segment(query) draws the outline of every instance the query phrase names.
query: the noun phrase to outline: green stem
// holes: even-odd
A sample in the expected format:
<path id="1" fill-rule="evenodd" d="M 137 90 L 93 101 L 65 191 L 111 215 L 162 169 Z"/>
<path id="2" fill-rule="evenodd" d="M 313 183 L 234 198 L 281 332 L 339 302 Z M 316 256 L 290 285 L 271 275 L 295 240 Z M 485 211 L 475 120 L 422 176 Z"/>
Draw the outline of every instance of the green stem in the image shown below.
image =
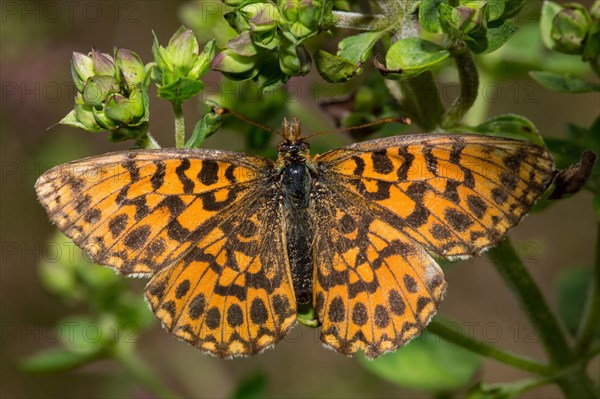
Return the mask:
<path id="1" fill-rule="evenodd" d="M 441 123 L 442 116 L 444 112 L 444 107 L 440 100 L 438 90 L 431 71 L 427 71 L 414 77 L 400 81 L 403 94 L 403 99 L 402 104 L 413 121 L 422 128 L 426 132 L 431 131 L 438 127 Z"/>
<path id="2" fill-rule="evenodd" d="M 456 42 L 450 48 L 456 63 L 459 76 L 460 88 L 459 95 L 449 109 L 443 116 L 442 123 L 443 127 L 448 128 L 456 126 L 473 105 L 477 99 L 479 87 L 479 78 L 477 68 L 471 55 L 467 48 L 461 42 Z"/>
<path id="3" fill-rule="evenodd" d="M 576 362 L 573 352 L 568 345 L 564 332 L 543 297 L 538 287 L 525 267 L 508 238 L 490 251 L 490 257 L 497 270 L 514 293 L 521 307 L 534 326 L 549 357 L 552 365 L 562 371 L 571 367 L 570 372 L 557 377 L 556 381 L 567 398 L 593 398 L 598 397 L 593 383 L 585 374 L 584 367 L 572 367 Z"/>
<path id="4" fill-rule="evenodd" d="M 136 140 L 136 148 L 151 149 L 159 149 L 161 148 L 157 141 L 151 136 L 150 132 L 147 132 L 146 134 Z"/>
<path id="5" fill-rule="evenodd" d="M 160 379 L 147 367 L 134 350 L 128 350 L 123 346 L 117 346 L 113 352 L 114 358 L 144 386 L 150 391 L 160 398 L 179 398 L 179 396 L 162 383 Z"/>
<path id="6" fill-rule="evenodd" d="M 593 277 L 581 325 L 578 331 L 578 335 L 575 350 L 577 354 L 581 355 L 585 354 L 593 342 L 600 323 L 600 223 L 598 223 L 597 228 L 595 263 L 593 267 Z"/>
<path id="7" fill-rule="evenodd" d="M 185 122 L 183 114 L 182 105 L 180 102 L 173 102 L 173 109 L 175 116 L 175 128 L 176 148 L 183 148 L 185 144 Z"/>
<path id="8" fill-rule="evenodd" d="M 478 354 L 482 356 L 490 358 L 502 363 L 539 375 L 547 376 L 553 374 L 553 369 L 537 361 L 520 356 L 511 352 L 499 349 L 484 342 L 477 340 L 462 333 L 444 323 L 434 320 L 427 326 L 427 331 L 434 334 L 447 341 L 462 347 Z"/>
<path id="9" fill-rule="evenodd" d="M 337 11 L 332 12 L 333 19 L 332 24 L 338 28 L 342 28 L 366 31 L 376 31 L 385 29 L 387 20 L 384 15 L 374 14 L 365 14 L 353 12 Z"/>

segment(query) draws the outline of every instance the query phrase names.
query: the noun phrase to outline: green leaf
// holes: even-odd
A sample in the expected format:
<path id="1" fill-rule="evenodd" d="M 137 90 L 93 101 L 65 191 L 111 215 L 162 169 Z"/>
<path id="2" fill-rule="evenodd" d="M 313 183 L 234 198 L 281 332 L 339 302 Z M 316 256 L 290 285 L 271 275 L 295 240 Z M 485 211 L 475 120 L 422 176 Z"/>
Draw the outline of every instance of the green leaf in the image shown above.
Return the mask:
<path id="1" fill-rule="evenodd" d="M 366 62 L 371 53 L 372 49 L 379 39 L 383 36 L 385 32 L 382 31 L 378 32 L 371 32 L 363 33 L 347 37 L 340 41 L 337 56 L 341 57 L 357 64 Z"/>
<path id="2" fill-rule="evenodd" d="M 204 88 L 204 84 L 202 81 L 188 78 L 181 78 L 170 84 L 158 87 L 157 92 L 158 96 L 172 102 L 182 102 L 196 95 Z"/>
<path id="3" fill-rule="evenodd" d="M 500 17 L 503 19 L 508 19 L 513 17 L 517 15 L 521 10 L 525 4 L 525 0 L 505 0 L 504 11 L 503 15 Z"/>
<path id="4" fill-rule="evenodd" d="M 572 335 L 576 335 L 584 311 L 589 288 L 593 278 L 592 267 L 573 269 L 564 271 L 559 277 L 557 285 L 557 306 L 558 312 L 564 323 L 567 329 Z"/>
<path id="5" fill-rule="evenodd" d="M 74 369 L 96 360 L 99 356 L 100 352 L 92 353 L 83 353 L 75 352 L 60 348 L 61 349 L 51 349 L 39 352 L 27 358 L 20 364 L 21 368 L 30 373 L 43 373 L 65 371 Z"/>
<path id="6" fill-rule="evenodd" d="M 551 50 L 555 48 L 557 44 L 552 37 L 552 33 L 553 23 L 555 16 L 564 8 L 558 4 L 551 1 L 544 1 L 542 8 L 540 20 L 540 33 L 544 44 L 547 48 Z"/>
<path id="7" fill-rule="evenodd" d="M 267 378 L 266 374 L 260 372 L 249 376 L 243 379 L 237 386 L 233 395 L 233 399 L 261 399 L 265 397 L 267 385 Z"/>
<path id="8" fill-rule="evenodd" d="M 596 215 L 597 220 L 600 221 L 600 194 L 596 194 L 594 197 L 593 201 L 593 205 Z"/>
<path id="9" fill-rule="evenodd" d="M 447 0 L 423 0 L 419 6 L 419 12 L 418 16 L 421 27 L 426 31 L 433 33 L 439 33 L 441 29 L 439 14 L 437 9 L 440 3 L 447 3 Z"/>
<path id="10" fill-rule="evenodd" d="M 478 133 L 494 136 L 513 138 L 522 140 L 526 140 L 539 145 L 544 145 L 544 142 L 537 129 L 531 121 L 524 117 L 512 114 L 508 114 L 506 115 L 502 115 L 492 118 L 477 126 L 474 130 Z"/>
<path id="11" fill-rule="evenodd" d="M 559 92 L 568 93 L 577 93 L 596 92 L 600 91 L 600 84 L 588 82 L 580 78 L 567 74 L 563 74 L 544 71 L 530 71 L 530 76 L 540 84 L 548 89 Z"/>
<path id="12" fill-rule="evenodd" d="M 342 83 L 352 78 L 361 72 L 361 65 L 352 62 L 344 58 L 334 55 L 322 50 L 317 50 L 313 56 L 316 68 L 322 77 L 327 81 L 333 83 Z"/>
<path id="13" fill-rule="evenodd" d="M 386 70 L 384 71 L 387 78 L 392 79 L 399 80 L 413 77 L 433 68 L 438 63 L 450 56 L 450 52 L 442 47 L 429 41 L 418 38 L 405 38 L 397 41 L 391 46 L 386 55 Z"/>
<path id="14" fill-rule="evenodd" d="M 194 128 L 190 139 L 186 142 L 185 147 L 188 148 L 198 148 L 202 147 L 205 139 L 216 132 L 220 127 L 222 123 L 222 116 L 218 114 L 213 111 L 210 111 L 203 116 L 197 123 Z"/>
<path id="15" fill-rule="evenodd" d="M 362 356 L 358 358 L 363 366 L 384 380 L 412 389 L 433 392 L 446 392 L 460 389 L 469 384 L 480 366 L 480 358 L 472 353 L 453 344 L 426 333 L 424 333 L 405 347 L 371 361 Z"/>
<path id="16" fill-rule="evenodd" d="M 336 56 L 322 50 L 319 50 L 314 54 L 315 64 L 319 72 L 324 79 L 332 83 L 339 83 L 347 81 L 362 72 L 362 65 L 368 59 L 375 44 L 381 38 L 385 32 L 368 32 L 348 37 L 340 41 L 338 50 Z"/>
<path id="17" fill-rule="evenodd" d="M 497 50 L 505 44 L 518 30 L 517 24 L 510 20 L 500 20 L 489 23 L 488 25 L 486 34 L 481 36 L 475 36 L 474 41 L 465 41 L 470 50 L 477 54 L 488 54 Z"/>

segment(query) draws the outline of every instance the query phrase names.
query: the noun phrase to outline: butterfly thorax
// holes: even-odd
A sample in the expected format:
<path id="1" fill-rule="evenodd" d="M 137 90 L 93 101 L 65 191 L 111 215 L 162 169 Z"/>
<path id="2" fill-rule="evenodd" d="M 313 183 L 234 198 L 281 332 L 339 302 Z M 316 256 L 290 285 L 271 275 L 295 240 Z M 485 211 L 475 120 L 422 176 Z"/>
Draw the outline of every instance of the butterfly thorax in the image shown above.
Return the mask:
<path id="1" fill-rule="evenodd" d="M 280 182 L 283 210 L 286 215 L 286 246 L 296 299 L 299 304 L 305 304 L 311 302 L 312 292 L 312 274 L 313 266 L 312 247 L 313 236 L 308 209 L 311 201 L 310 194 L 312 183 L 311 172 L 306 162 L 309 155 L 309 144 L 300 135 L 300 129 L 298 121 L 294 119 L 291 124 L 284 120 L 283 133 L 285 140 L 278 147 L 278 162 L 280 169 Z"/>

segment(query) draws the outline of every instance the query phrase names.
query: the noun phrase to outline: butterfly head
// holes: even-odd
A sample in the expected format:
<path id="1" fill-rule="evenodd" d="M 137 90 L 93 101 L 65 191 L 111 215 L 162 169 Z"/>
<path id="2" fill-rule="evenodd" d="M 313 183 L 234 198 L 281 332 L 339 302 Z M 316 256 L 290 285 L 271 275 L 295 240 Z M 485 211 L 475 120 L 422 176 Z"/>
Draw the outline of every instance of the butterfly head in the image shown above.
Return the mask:
<path id="1" fill-rule="evenodd" d="M 307 140 L 301 134 L 300 122 L 297 118 L 293 118 L 290 123 L 286 118 L 283 122 L 282 135 L 285 140 L 278 145 L 278 151 L 280 159 L 291 161 L 295 161 L 308 158 L 310 147 Z"/>

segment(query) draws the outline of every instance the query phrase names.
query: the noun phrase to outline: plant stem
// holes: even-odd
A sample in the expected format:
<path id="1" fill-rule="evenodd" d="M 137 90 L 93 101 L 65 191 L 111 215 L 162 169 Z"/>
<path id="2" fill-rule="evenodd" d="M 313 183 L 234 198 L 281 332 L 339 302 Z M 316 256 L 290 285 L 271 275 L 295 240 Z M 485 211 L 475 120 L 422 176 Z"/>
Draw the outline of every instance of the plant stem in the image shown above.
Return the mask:
<path id="1" fill-rule="evenodd" d="M 365 14 L 353 12 L 337 11 L 332 11 L 333 19 L 332 24 L 338 28 L 342 28 L 366 31 L 375 31 L 384 29 L 386 26 L 386 19 L 384 15 L 376 14 Z"/>
<path id="2" fill-rule="evenodd" d="M 551 375 L 554 369 L 534 360 L 519 356 L 508 351 L 502 350 L 486 343 L 475 339 L 466 335 L 442 322 L 433 319 L 427 328 L 427 331 L 436 335 L 447 341 L 462 347 L 478 354 L 482 356 L 490 358 L 502 363 L 536 374 L 546 376 Z"/>
<path id="3" fill-rule="evenodd" d="M 140 359 L 135 350 L 127 350 L 124 346 L 120 345 L 113 350 L 113 356 L 121 364 L 144 386 L 158 397 L 161 398 L 179 398 L 179 396 L 162 383 L 160 379 L 154 375 L 152 371 L 146 366 L 142 359 Z"/>
<path id="4" fill-rule="evenodd" d="M 540 291 L 517 254 L 508 237 L 496 247 L 490 250 L 490 255 L 493 263 L 497 270 L 514 293 L 521 307 L 534 326 L 549 357 L 552 365 L 560 371 L 570 368 L 569 372 L 556 378 L 557 383 L 567 398 L 593 398 L 598 397 L 593 382 L 585 375 L 583 367 L 571 368 L 576 362 L 573 352 L 568 345 L 564 332 L 543 297 Z"/>
<path id="5" fill-rule="evenodd" d="M 462 43 L 456 42 L 450 48 L 456 63 L 459 76 L 460 88 L 459 94 L 452 105 L 444 115 L 442 121 L 442 126 L 448 128 L 456 126 L 473 105 L 477 99 L 479 86 L 479 78 L 477 68 L 471 55 L 467 48 Z"/>
<path id="6" fill-rule="evenodd" d="M 406 109 L 409 115 L 414 121 L 418 125 L 426 132 L 433 130 L 439 126 L 444 112 L 444 107 L 440 100 L 438 90 L 431 71 L 427 71 L 414 77 L 400 81 L 403 94 L 403 100 L 402 104 Z"/>
<path id="7" fill-rule="evenodd" d="M 136 148 L 151 149 L 157 149 L 161 148 L 160 146 L 155 139 L 151 136 L 150 132 L 148 132 L 143 136 L 136 141 Z"/>
<path id="8" fill-rule="evenodd" d="M 185 143 L 185 122 L 183 114 L 182 105 L 180 102 L 173 102 L 173 109 L 175 116 L 175 128 L 176 148 L 183 148 Z"/>
<path id="9" fill-rule="evenodd" d="M 597 224 L 595 262 L 593 268 L 593 277 L 582 321 L 578 331 L 578 335 L 575 350 L 577 354 L 581 355 L 585 354 L 593 342 L 600 323 L 600 223 Z"/>

